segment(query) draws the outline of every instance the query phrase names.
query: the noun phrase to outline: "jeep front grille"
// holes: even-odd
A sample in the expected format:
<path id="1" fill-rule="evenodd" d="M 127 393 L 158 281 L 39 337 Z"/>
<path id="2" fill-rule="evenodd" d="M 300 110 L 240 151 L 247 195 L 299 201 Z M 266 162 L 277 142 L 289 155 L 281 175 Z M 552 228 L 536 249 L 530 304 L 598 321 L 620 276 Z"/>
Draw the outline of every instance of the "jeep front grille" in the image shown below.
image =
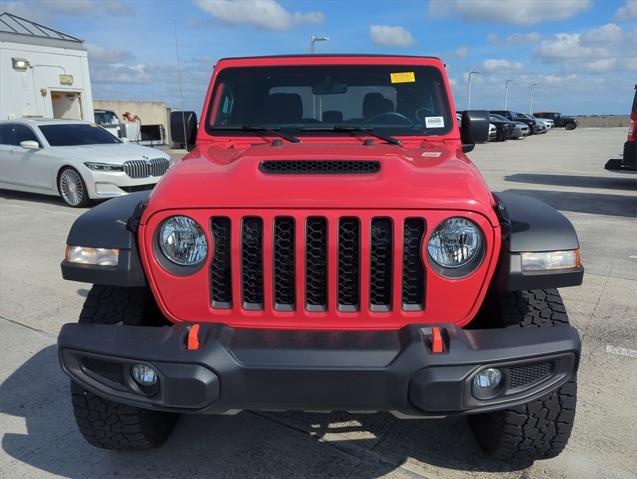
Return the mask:
<path id="1" fill-rule="evenodd" d="M 323 312 L 336 310 L 343 314 L 355 314 L 363 310 L 373 314 L 382 314 L 397 309 L 407 312 L 422 312 L 425 308 L 426 273 L 420 254 L 427 227 L 424 218 L 404 216 L 397 217 L 347 214 L 327 217 L 310 213 L 287 212 L 280 215 L 259 216 L 253 215 L 213 216 L 210 221 L 210 231 L 215 246 L 209 274 L 212 310 L 226 310 L 235 308 L 237 300 L 243 310 L 260 311 L 267 309 L 284 312 L 304 311 L 319 314 Z"/>
<path id="2" fill-rule="evenodd" d="M 162 158 L 154 158 L 156 159 L 144 160 L 136 160 L 126 161 L 123 165 L 124 172 L 130 177 L 136 179 L 151 177 L 160 177 L 169 169 L 169 160 Z"/>

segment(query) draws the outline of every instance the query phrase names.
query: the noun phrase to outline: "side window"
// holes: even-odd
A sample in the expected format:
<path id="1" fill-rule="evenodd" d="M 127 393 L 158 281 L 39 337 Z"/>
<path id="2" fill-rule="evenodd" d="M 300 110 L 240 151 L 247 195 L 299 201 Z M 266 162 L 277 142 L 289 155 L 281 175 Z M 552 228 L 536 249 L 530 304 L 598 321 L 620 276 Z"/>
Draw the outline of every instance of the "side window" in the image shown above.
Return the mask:
<path id="1" fill-rule="evenodd" d="M 19 145 L 23 141 L 34 141 L 40 144 L 35 134 L 32 129 L 24 125 L 16 124 L 14 128 L 14 134 L 15 136 L 14 141 L 14 145 Z"/>
<path id="2" fill-rule="evenodd" d="M 0 145 L 14 145 L 14 141 L 13 124 L 4 124 L 0 126 Z"/>

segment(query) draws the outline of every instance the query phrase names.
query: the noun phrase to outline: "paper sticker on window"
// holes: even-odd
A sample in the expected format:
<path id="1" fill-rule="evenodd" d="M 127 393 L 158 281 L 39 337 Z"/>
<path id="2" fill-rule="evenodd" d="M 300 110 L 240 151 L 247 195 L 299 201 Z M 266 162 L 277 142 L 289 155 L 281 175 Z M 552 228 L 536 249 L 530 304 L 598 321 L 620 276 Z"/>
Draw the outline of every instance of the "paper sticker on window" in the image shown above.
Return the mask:
<path id="1" fill-rule="evenodd" d="M 394 73 L 390 73 L 391 84 L 392 83 L 404 83 L 415 82 L 415 76 L 414 72 L 398 72 Z"/>
<path id="2" fill-rule="evenodd" d="M 426 128 L 444 128 L 444 118 L 441 116 L 437 116 L 433 117 L 426 117 L 425 120 L 425 124 Z"/>

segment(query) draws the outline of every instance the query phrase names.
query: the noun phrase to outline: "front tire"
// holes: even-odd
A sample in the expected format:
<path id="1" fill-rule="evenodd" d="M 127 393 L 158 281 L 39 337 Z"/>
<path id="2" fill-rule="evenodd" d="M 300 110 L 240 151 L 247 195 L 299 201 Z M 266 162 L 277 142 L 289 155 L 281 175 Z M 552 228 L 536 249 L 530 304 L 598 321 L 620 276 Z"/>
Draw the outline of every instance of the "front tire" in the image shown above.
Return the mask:
<path id="1" fill-rule="evenodd" d="M 574 130 L 576 128 L 576 124 L 573 122 L 568 122 L 567 124 L 566 122 L 565 129 L 568 130 Z"/>
<path id="2" fill-rule="evenodd" d="M 85 182 L 78 171 L 71 167 L 65 167 L 60 172 L 58 176 L 58 190 L 64 202 L 69 206 L 77 208 L 87 207 L 90 203 Z"/>
<path id="3" fill-rule="evenodd" d="M 575 416 L 576 396 L 576 377 L 547 396 L 522 405 L 499 411 L 469 416 L 469 423 L 480 446 L 487 454 L 497 459 L 509 461 L 520 464 L 529 465 L 535 460 L 551 458 L 560 454 L 566 445 L 571 434 Z M 559 293 L 556 289 L 494 293 L 488 298 L 481 313 L 484 321 L 493 321 L 495 327 L 550 327 L 562 324 L 568 324 L 568 317 Z"/>
<path id="4" fill-rule="evenodd" d="M 85 440 L 94 446 L 105 449 L 122 450 L 145 450 L 161 446 L 170 435 L 179 418 L 179 414 L 147 410 L 126 405 L 100 397 L 86 390 L 75 382 L 71 381 L 72 406 L 77 425 Z M 94 324 L 108 324 L 116 328 L 118 324 L 137 325 L 151 327 L 166 324 L 151 294 L 146 288 L 124 288 L 93 285 L 86 299 L 79 322 Z"/>

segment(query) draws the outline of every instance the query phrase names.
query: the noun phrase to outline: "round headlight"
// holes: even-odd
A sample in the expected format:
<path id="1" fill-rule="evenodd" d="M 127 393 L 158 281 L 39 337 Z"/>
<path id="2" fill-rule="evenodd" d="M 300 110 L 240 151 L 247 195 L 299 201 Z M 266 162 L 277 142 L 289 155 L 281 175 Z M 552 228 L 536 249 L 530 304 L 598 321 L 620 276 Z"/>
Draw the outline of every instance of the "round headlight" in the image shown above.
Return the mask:
<path id="1" fill-rule="evenodd" d="M 447 219 L 439 224 L 432 233 L 427 246 L 428 255 L 435 263 L 444 268 L 460 268 L 467 265 L 477 258 L 482 249 L 482 237 L 478 226 L 471 221 L 467 219 L 459 217 L 453 217 Z"/>
<path id="2" fill-rule="evenodd" d="M 185 216 L 172 216 L 163 222 L 159 234 L 158 242 L 162 252 L 169 260 L 179 265 L 186 266 L 191 266 L 200 264 L 206 258 L 208 247 L 206 237 L 202 229 L 199 224 L 190 218 Z"/>

